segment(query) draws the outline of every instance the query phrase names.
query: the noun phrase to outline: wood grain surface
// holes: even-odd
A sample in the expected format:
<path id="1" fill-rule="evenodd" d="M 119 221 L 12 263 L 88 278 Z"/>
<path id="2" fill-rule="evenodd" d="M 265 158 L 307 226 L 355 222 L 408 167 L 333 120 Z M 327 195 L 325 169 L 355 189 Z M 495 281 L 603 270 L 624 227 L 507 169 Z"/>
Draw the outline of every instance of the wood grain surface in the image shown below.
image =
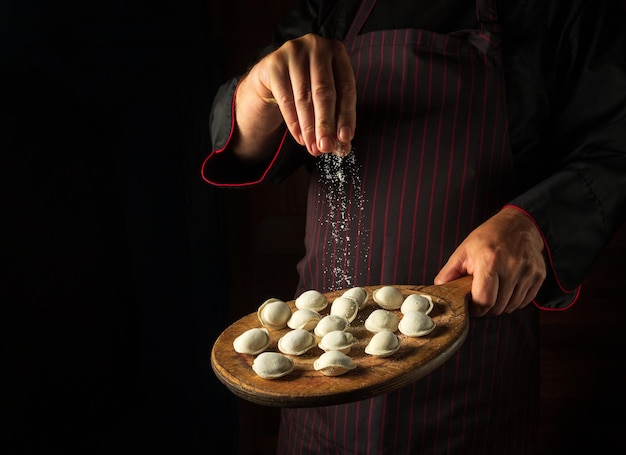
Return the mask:
<path id="1" fill-rule="evenodd" d="M 262 405 L 276 407 L 310 407 L 331 405 L 357 401 L 390 392 L 422 377 L 437 368 L 455 352 L 465 340 L 468 328 L 467 301 L 471 286 L 470 276 L 439 286 L 394 285 L 406 296 L 413 293 L 430 294 L 435 305 L 430 315 L 437 325 L 434 331 L 424 337 L 408 337 L 396 331 L 401 340 L 401 347 L 393 356 L 384 358 L 369 355 L 363 352 L 372 335 L 363 325 L 366 318 L 374 310 L 380 307 L 371 299 L 372 291 L 382 286 L 365 286 L 371 296 L 348 329 L 359 341 L 348 354 L 358 366 L 344 375 L 333 377 L 325 376 L 313 368 L 313 363 L 323 352 L 317 345 L 302 356 L 289 356 L 295 363 L 295 371 L 279 379 L 265 379 L 257 376 L 252 367 L 255 356 L 237 353 L 233 347 L 233 340 L 246 330 L 261 326 L 256 313 L 245 316 L 224 330 L 214 343 L 211 354 L 211 365 L 218 379 L 234 394 L 246 400 Z M 270 330 L 271 342 L 266 351 L 278 351 L 277 340 L 291 329 Z M 339 290 L 325 294 L 331 304 L 345 290 Z M 320 315 L 329 314 L 330 304 Z M 288 301 L 289 306 L 295 311 L 294 301 Z M 403 317 L 399 310 L 394 310 L 398 317 Z"/>

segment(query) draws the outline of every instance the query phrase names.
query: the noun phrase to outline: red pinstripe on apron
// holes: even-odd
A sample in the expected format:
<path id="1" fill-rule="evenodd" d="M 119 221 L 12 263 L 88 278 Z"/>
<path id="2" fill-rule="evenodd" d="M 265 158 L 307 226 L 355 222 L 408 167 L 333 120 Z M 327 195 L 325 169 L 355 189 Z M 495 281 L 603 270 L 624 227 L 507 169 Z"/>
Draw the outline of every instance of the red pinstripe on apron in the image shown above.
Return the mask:
<path id="1" fill-rule="evenodd" d="M 507 131 L 507 120 L 496 12 L 488 0 L 477 0 L 477 29 L 441 34 L 418 29 L 386 30 L 359 34 L 376 1 L 364 0 L 345 39 L 356 75 L 358 94 L 357 128 L 353 155 L 342 160 L 331 157 L 320 158 L 312 177 L 307 210 L 306 255 L 298 266 L 301 278 L 298 294 L 309 287 L 325 291 L 367 284 L 429 284 L 457 245 L 474 228 L 506 203 L 516 188 Z M 283 410 L 278 453 L 358 453 L 413 454 L 422 453 L 503 454 L 528 453 L 535 431 L 538 391 L 536 329 L 536 311 L 531 304 L 525 310 L 496 318 L 473 318 L 467 340 L 457 355 L 429 376 L 395 393 L 347 405 L 310 409 Z"/>

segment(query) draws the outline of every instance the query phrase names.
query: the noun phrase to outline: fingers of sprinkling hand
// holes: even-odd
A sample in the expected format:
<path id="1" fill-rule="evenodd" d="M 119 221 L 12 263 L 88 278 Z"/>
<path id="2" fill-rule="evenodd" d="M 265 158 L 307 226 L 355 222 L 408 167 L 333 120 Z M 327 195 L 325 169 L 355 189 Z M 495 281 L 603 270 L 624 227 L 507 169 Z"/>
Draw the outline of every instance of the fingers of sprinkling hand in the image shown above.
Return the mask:
<path id="1" fill-rule="evenodd" d="M 323 42 L 324 46 L 315 47 L 310 57 L 311 75 L 311 91 L 313 107 L 315 114 L 315 127 L 316 145 L 321 153 L 329 153 L 335 151 L 336 147 L 337 127 L 335 115 L 336 109 L 337 96 L 335 86 L 335 76 L 333 72 L 333 55 L 328 48 L 328 42 Z"/>
<path id="2" fill-rule="evenodd" d="M 310 58 L 307 51 L 300 51 L 296 50 L 291 53 L 288 62 L 288 68 L 291 85 L 292 98 L 298 123 L 298 128 L 302 138 L 302 142 L 312 155 L 320 155 L 316 143 L 315 121 L 316 117 L 313 104 L 311 70 L 313 71 L 311 65 Z M 294 42 L 293 46 L 303 46 L 305 43 L 298 42 Z"/>
<path id="3" fill-rule="evenodd" d="M 337 43 L 337 49 L 333 63 L 333 70 L 335 75 L 337 99 L 336 121 L 337 123 L 337 139 L 349 151 L 356 127 L 356 108 L 357 98 L 355 78 L 348 54 L 341 43 Z"/>
<path id="4" fill-rule="evenodd" d="M 269 67 L 266 84 L 280 110 L 286 125 L 294 139 L 301 145 L 306 145 L 302 134 L 299 117 L 297 111 L 292 86 L 292 80 L 289 73 L 288 60 L 283 54 L 276 53 L 276 63 L 269 65 Z"/>
<path id="5" fill-rule="evenodd" d="M 316 156 L 322 153 L 334 153 L 345 155 L 350 151 L 356 123 L 356 90 L 354 76 L 349 57 L 342 43 L 338 41 L 322 38 L 316 35 L 310 34 L 287 42 L 276 51 L 267 56 L 260 71 L 262 82 L 265 88 L 259 91 L 260 96 L 265 99 L 265 90 L 276 103 L 290 132 L 297 142 L 307 147 L 310 154 Z"/>
<path id="6" fill-rule="evenodd" d="M 297 142 L 307 147 L 310 153 L 318 154 L 315 135 L 315 116 L 313 110 L 311 91 L 310 64 L 308 45 L 309 38 L 301 38 L 289 41 L 276 51 L 268 56 L 269 75 L 267 84 L 281 111 L 284 120 L 290 132 Z"/>
<path id="7" fill-rule="evenodd" d="M 292 88 L 296 113 L 300 131 L 305 145 L 311 154 L 318 155 L 319 151 L 316 144 L 316 138 L 315 123 L 316 115 L 314 111 L 311 82 L 308 68 L 309 68 L 308 62 L 302 62 L 300 63 L 295 63 L 291 71 Z"/>

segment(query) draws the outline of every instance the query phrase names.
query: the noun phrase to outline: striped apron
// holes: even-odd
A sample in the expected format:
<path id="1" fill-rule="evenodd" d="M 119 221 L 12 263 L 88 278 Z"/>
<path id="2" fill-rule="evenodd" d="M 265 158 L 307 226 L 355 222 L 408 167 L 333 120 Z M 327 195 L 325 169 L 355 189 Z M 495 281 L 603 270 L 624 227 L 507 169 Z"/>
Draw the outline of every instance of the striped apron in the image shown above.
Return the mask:
<path id="1" fill-rule="evenodd" d="M 300 280 L 297 295 L 308 288 L 329 291 L 359 285 L 396 284 L 429 284 L 462 239 L 508 201 L 515 192 L 515 178 L 509 141 L 497 14 L 491 0 L 476 0 L 477 28 L 445 34 L 416 29 L 388 30 L 359 34 L 376 1 L 364 0 L 345 39 L 355 72 L 358 94 L 357 126 L 353 153 L 342 159 L 331 156 L 320 157 L 312 170 L 307 209 L 306 255 L 298 265 Z M 391 394 L 345 405 L 305 409 L 283 409 L 277 453 L 362 454 L 505 454 L 532 453 L 538 414 L 538 322 L 536 309 L 530 304 L 526 309 L 498 317 L 471 318 L 468 338 L 456 355 L 428 376 Z"/>

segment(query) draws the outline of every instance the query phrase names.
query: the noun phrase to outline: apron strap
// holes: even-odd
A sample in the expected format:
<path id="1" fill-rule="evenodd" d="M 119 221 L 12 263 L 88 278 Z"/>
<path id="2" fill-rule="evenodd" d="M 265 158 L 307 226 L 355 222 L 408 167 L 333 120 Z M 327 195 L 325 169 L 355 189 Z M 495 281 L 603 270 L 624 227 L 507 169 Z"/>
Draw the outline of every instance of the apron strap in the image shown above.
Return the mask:
<path id="1" fill-rule="evenodd" d="M 360 5 L 355 17 L 347 33 L 344 43 L 346 47 L 352 50 L 356 41 L 356 37 L 364 25 L 371 12 L 376 4 L 376 0 L 363 0 Z"/>
<path id="2" fill-rule="evenodd" d="M 493 33 L 498 33 L 500 29 L 498 18 L 496 3 L 497 0 L 476 0 L 476 12 L 477 20 L 481 30 Z"/>

